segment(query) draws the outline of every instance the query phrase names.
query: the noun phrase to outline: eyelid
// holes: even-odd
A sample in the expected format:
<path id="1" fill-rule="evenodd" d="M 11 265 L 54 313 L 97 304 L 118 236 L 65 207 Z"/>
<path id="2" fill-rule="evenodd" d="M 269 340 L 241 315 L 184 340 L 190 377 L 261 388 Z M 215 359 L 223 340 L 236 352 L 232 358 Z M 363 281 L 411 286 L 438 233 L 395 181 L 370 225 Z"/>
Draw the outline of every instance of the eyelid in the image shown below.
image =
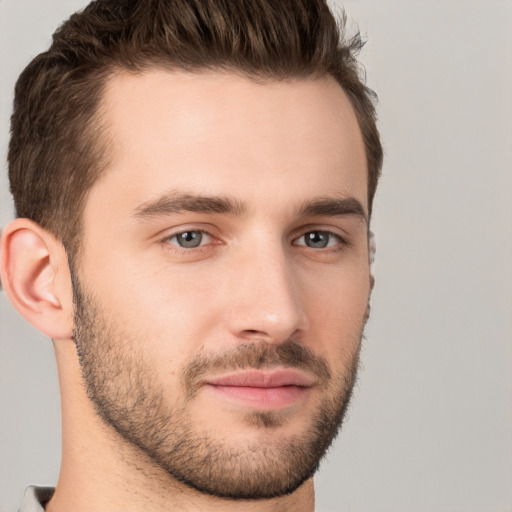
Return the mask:
<path id="1" fill-rule="evenodd" d="M 348 245 L 346 238 L 341 235 L 333 230 L 325 229 L 316 229 L 308 229 L 299 236 L 294 238 L 292 242 L 296 245 L 309 248 L 316 250 L 333 250 L 338 249 L 340 245 L 344 246 Z M 302 243 L 298 244 L 297 241 L 303 238 L 310 233 L 316 233 L 314 232 L 325 234 L 338 240 L 336 244 L 329 244 L 323 248 L 315 248 L 309 247 L 306 243 Z"/>
<path id="2" fill-rule="evenodd" d="M 170 234 L 164 238 L 164 240 L 169 241 L 174 238 L 182 234 L 190 232 L 198 233 L 211 239 L 213 238 L 213 235 L 206 231 L 201 229 L 184 229 Z M 201 244 L 201 246 L 203 245 L 207 245 L 205 244 Z"/>
<path id="3" fill-rule="evenodd" d="M 329 224 L 325 224 L 320 222 L 321 223 L 312 223 L 301 226 L 294 230 L 292 236 L 292 240 L 295 240 L 309 233 L 314 232 L 318 232 L 327 233 L 337 237 L 344 242 L 348 244 L 348 240 L 351 236 L 349 232 L 341 227 L 336 225 Z"/>
<path id="4" fill-rule="evenodd" d="M 185 253 L 185 252 L 189 253 L 206 249 L 208 246 L 212 245 L 221 244 L 221 239 L 212 233 L 213 229 L 210 230 L 196 225 L 182 225 L 165 231 L 165 236 L 159 236 L 159 242 L 167 248 L 176 251 Z M 177 243 L 171 242 L 172 239 L 177 236 L 187 232 L 191 232 L 200 233 L 204 236 L 208 237 L 208 241 L 196 247 L 188 248 L 181 246 Z"/>
<path id="5" fill-rule="evenodd" d="M 195 222 L 191 222 L 164 228 L 166 229 L 161 229 L 157 235 L 154 235 L 162 239 L 171 237 L 172 236 L 189 231 L 205 233 L 213 237 L 218 238 L 214 233 L 217 231 L 214 225 L 207 223 L 200 222 L 196 223 Z"/>
<path id="6" fill-rule="evenodd" d="M 170 228 L 165 231 L 165 236 L 159 237 L 159 242 L 167 246 L 172 246 L 173 250 L 177 250 L 181 252 L 191 252 L 200 250 L 212 245 L 223 245 L 223 240 L 211 232 L 216 230 L 214 227 L 205 228 L 197 225 L 185 225 L 187 224 Z M 328 226 L 308 225 L 296 230 L 292 236 L 290 241 L 292 245 L 303 247 L 317 251 L 332 251 L 339 250 L 348 246 L 351 244 L 349 237 L 345 234 L 339 232 L 342 230 Z M 314 248 L 310 247 L 304 243 L 296 243 L 309 233 L 317 232 L 325 234 L 336 239 L 337 243 L 331 243 L 327 247 L 321 248 Z M 174 237 L 187 232 L 194 232 L 203 234 L 209 239 L 197 247 L 187 248 L 171 241 Z"/>

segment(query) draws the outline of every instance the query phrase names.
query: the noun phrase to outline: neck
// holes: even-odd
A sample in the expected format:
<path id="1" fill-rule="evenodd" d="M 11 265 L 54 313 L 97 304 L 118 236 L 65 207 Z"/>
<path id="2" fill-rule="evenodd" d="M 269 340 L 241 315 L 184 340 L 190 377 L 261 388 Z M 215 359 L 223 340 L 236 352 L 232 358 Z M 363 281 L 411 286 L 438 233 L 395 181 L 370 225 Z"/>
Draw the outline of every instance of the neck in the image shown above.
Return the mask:
<path id="1" fill-rule="evenodd" d="M 99 418 L 86 394 L 73 341 L 56 341 L 56 346 L 62 406 L 62 435 L 63 439 L 61 471 L 54 495 L 46 507 L 46 512 L 63 512 L 70 509 L 76 512 L 112 512 L 118 510 L 128 512 L 144 510 L 161 511 L 217 511 L 230 512 L 239 511 L 312 512 L 314 508 L 314 492 L 312 479 L 308 480 L 294 493 L 277 498 L 261 500 L 230 500 L 211 496 L 192 489 L 177 481 L 139 450 L 126 441 Z"/>

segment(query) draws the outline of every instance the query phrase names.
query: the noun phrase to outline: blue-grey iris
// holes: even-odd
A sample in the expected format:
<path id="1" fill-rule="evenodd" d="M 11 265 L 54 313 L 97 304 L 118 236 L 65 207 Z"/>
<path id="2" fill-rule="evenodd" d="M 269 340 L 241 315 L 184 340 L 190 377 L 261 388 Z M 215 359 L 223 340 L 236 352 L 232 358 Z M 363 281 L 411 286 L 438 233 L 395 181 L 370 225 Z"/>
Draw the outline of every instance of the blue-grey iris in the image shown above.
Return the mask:
<path id="1" fill-rule="evenodd" d="M 176 235 L 177 242 L 180 246 L 186 248 L 196 248 L 202 243 L 203 233 L 196 231 L 187 231 Z"/>
<path id="2" fill-rule="evenodd" d="M 305 235 L 305 245 L 312 248 L 324 248 L 328 246 L 329 240 L 329 234 L 321 231 L 313 231 L 315 232 L 310 232 Z"/>

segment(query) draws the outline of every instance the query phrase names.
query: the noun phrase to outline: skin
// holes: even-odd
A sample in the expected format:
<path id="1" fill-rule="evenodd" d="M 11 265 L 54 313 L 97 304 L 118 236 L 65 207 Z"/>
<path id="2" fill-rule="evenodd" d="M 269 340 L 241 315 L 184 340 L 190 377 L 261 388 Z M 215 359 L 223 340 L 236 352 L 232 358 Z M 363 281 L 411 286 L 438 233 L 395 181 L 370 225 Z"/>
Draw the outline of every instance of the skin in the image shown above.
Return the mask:
<path id="1" fill-rule="evenodd" d="M 153 70 L 137 75 L 121 73 L 110 79 L 100 112 L 112 138 L 110 165 L 90 190 L 83 215 L 83 250 L 74 270 L 82 288 L 102 325 L 115 335 L 105 339 L 128 365 L 144 364 L 152 371 L 148 381 L 167 407 L 181 406 L 193 429 L 230 450 L 270 446 L 273 453 L 309 431 L 324 397 L 337 401 L 342 391 L 338 383 L 351 379 L 350 369 L 356 366 L 371 288 L 368 257 L 367 172 L 364 147 L 353 109 L 339 85 L 331 78 L 258 83 L 232 74 L 194 74 Z M 71 277 L 64 248 L 54 237 L 26 219 L 18 219 L 5 229 L 2 245 L 2 279 L 13 303 L 27 319 L 54 339 L 60 378 L 63 416 L 63 461 L 57 489 L 46 510 L 127 510 L 240 510 L 311 511 L 315 507 L 312 477 L 292 493 L 266 500 L 232 501 L 199 492 L 175 480 L 148 456 L 103 422 L 89 397 L 73 339 L 75 323 Z M 331 377 L 322 383 L 317 373 L 304 371 L 313 382 L 298 398 L 272 407 L 273 426 L 263 425 L 254 416 L 266 411 L 265 404 L 236 399 L 201 385 L 187 401 L 182 372 L 201 355 L 225 357 L 243 346 L 277 347 L 291 341 L 325 364 Z M 228 212 L 176 211 L 176 198 L 226 197 L 237 207 Z M 126 382 L 108 367 L 110 397 L 127 399 Z M 206 231 L 198 248 L 180 248 L 177 233 Z M 328 200 L 338 205 L 336 215 L 303 205 Z M 307 246 L 306 234 L 322 235 L 328 240 L 327 247 Z M 221 365 L 207 375 L 226 374 Z M 282 361 L 270 371 L 286 367 Z"/>

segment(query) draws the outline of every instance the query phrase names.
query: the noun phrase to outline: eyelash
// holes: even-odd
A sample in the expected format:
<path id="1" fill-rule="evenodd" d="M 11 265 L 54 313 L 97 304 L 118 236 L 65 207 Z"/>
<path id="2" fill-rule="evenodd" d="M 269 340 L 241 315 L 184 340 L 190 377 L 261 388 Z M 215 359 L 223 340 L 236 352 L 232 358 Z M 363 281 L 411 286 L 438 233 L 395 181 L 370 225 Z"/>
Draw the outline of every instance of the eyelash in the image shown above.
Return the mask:
<path id="1" fill-rule="evenodd" d="M 330 251 L 335 251 L 344 249 L 348 244 L 346 240 L 341 236 L 337 233 L 331 231 L 318 229 L 316 230 L 313 229 L 306 232 L 302 235 L 294 240 L 296 242 L 301 239 L 306 237 L 308 235 L 313 235 L 311 234 L 326 236 L 328 237 L 327 246 L 325 247 L 321 247 L 315 248 L 319 250 Z M 306 240 L 305 242 L 297 245 L 314 249 L 316 249 L 307 245 Z M 330 245 L 333 240 L 337 243 Z"/>
<path id="2" fill-rule="evenodd" d="M 186 229 L 167 236 L 161 241 L 168 246 L 170 245 L 174 246 L 173 250 L 176 250 L 182 252 L 190 252 L 194 250 L 199 250 L 210 244 L 200 245 L 196 247 L 189 248 L 181 246 L 177 243 L 171 243 L 171 240 L 187 233 L 201 234 L 199 235 L 210 237 L 211 239 L 215 239 L 215 237 L 207 231 L 202 229 Z"/>
<path id="3" fill-rule="evenodd" d="M 345 250 L 350 244 L 346 238 L 335 232 L 323 229 L 310 229 L 298 237 L 293 239 L 294 245 L 320 251 L 324 253 L 333 252 L 339 252 Z M 189 233 L 199 234 L 210 238 L 216 241 L 216 237 L 207 231 L 202 229 L 186 229 L 167 236 L 160 241 L 168 247 L 173 246 L 172 250 L 182 253 L 190 253 L 193 251 L 199 251 L 211 244 L 211 242 L 194 247 L 184 247 L 176 243 L 171 243 L 171 240 L 181 235 Z M 319 234 L 330 237 L 329 238 L 327 247 L 313 248 L 307 245 L 306 242 L 299 244 L 295 243 L 299 240 L 307 236 L 309 234 Z M 333 245 L 329 245 L 334 238 L 338 242 Z"/>

